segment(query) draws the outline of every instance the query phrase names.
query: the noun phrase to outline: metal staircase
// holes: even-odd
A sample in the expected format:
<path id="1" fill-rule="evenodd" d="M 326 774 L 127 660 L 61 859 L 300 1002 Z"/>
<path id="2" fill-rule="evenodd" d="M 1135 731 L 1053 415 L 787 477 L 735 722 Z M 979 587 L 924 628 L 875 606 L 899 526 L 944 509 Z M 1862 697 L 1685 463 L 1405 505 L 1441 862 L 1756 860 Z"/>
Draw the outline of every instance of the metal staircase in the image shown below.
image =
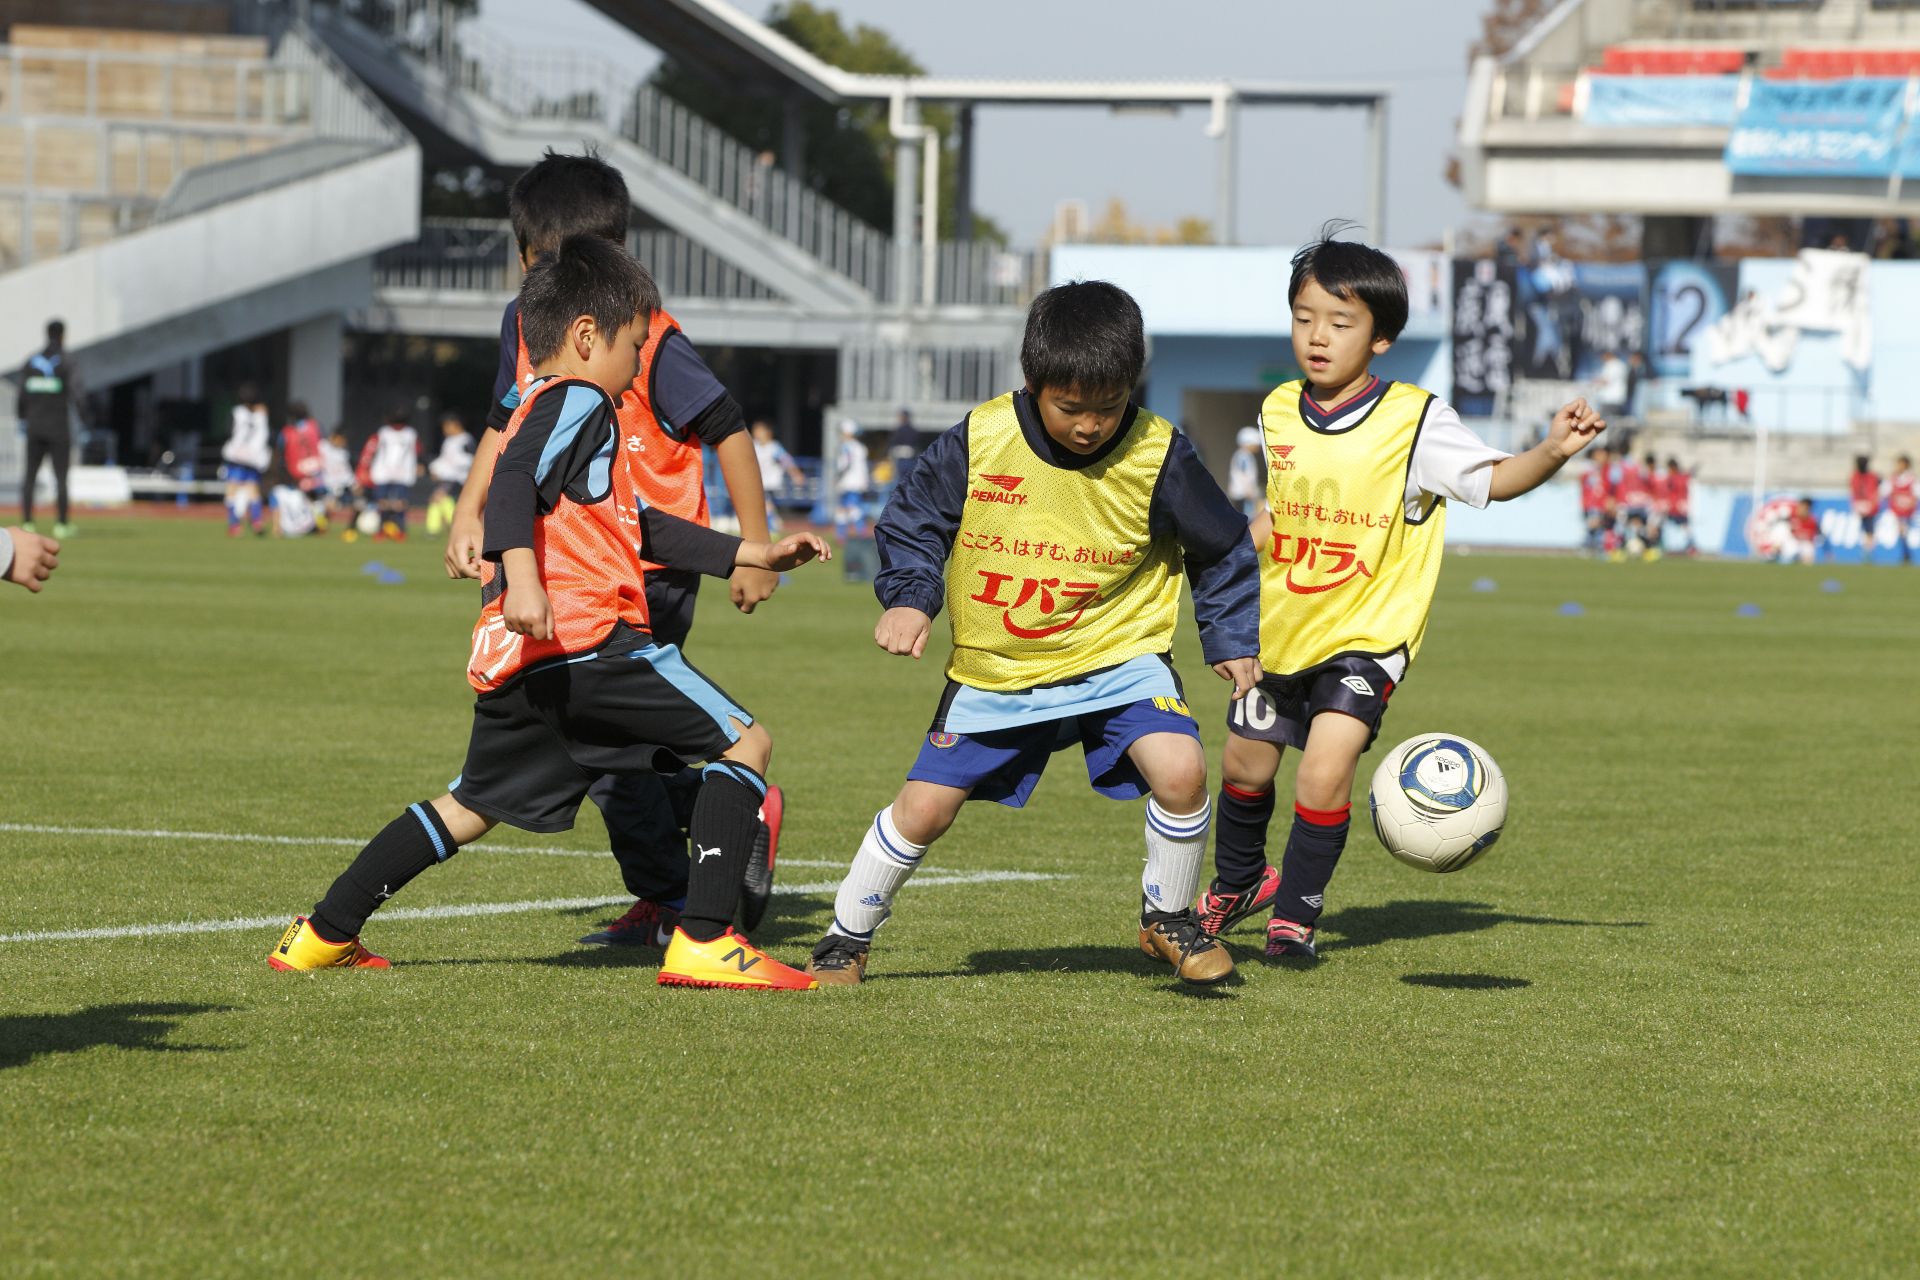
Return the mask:
<path id="1" fill-rule="evenodd" d="M 921 305 L 916 282 L 901 288 L 894 242 L 694 113 L 600 58 L 512 46 L 471 25 L 429 41 L 409 40 L 404 30 L 382 31 L 336 9 L 315 8 L 315 29 L 348 65 L 404 117 L 503 167 L 533 164 L 549 147 L 565 151 L 589 145 L 624 174 L 635 204 L 666 229 L 635 234 L 630 247 L 657 275 L 672 311 L 698 342 L 840 351 L 841 397 L 833 413 L 874 424 L 889 422 L 903 405 L 927 423 L 947 421 L 1010 386 L 1026 300 L 1045 283 L 1045 255 L 1008 253 L 986 244 L 941 244 L 934 306 Z M 504 228 L 432 223 L 419 245 L 382 255 L 371 327 L 479 335 L 497 331 L 499 308 L 517 281 Z M 470 260 L 473 235 L 498 235 L 487 271 L 475 273 Z"/>

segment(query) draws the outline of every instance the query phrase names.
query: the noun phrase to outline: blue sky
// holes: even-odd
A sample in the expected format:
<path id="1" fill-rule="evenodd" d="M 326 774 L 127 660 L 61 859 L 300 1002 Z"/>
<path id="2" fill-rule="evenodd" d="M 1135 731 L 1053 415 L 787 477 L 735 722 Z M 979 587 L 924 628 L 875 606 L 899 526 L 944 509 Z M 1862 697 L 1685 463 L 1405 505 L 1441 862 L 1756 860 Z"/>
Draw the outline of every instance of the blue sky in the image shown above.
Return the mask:
<path id="1" fill-rule="evenodd" d="M 911 0 L 826 0 L 847 22 L 881 26 L 934 73 L 1005 78 L 1078 79 L 1230 76 L 1243 79 L 1384 83 L 1394 90 L 1389 138 L 1388 241 L 1397 246 L 1427 245 L 1472 215 L 1441 175 L 1465 90 L 1466 52 L 1489 0 L 1161 0 L 971 0 L 963 5 Z M 977 115 L 976 207 L 998 219 L 1021 245 L 1036 241 L 1062 198 L 1084 198 L 1097 213 L 1110 196 L 1122 197 L 1135 219 L 1168 224 L 1187 214 L 1212 217 L 1214 150 L 1198 108 L 1173 117 L 1114 116 L 1103 109 L 983 108 Z M 1364 119 L 1360 111 L 1257 108 L 1242 113 L 1239 219 L 1243 243 L 1297 244 L 1329 217 L 1363 218 L 1365 212 Z M 481 22 L 533 44 L 593 49 L 627 62 L 641 75 L 658 59 L 651 48 L 579 0 L 482 0 Z"/>

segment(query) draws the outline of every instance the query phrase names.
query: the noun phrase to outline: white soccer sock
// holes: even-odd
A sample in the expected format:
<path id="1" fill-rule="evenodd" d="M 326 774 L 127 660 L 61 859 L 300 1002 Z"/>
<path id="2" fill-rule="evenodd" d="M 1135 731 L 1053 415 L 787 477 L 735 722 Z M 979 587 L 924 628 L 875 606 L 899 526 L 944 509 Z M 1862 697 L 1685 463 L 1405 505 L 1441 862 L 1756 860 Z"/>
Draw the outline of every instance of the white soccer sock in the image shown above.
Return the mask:
<path id="1" fill-rule="evenodd" d="M 835 898 L 835 918 L 830 932 L 868 941 L 890 914 L 892 898 L 917 867 L 928 846 L 913 844 L 902 837 L 893 823 L 890 806 L 876 815 Z"/>
<path id="2" fill-rule="evenodd" d="M 1147 855 L 1142 884 L 1144 896 L 1154 911 L 1178 912 L 1191 906 L 1197 894 L 1211 814 L 1210 802 L 1203 797 L 1203 807 L 1192 815 L 1178 816 L 1169 814 L 1150 796 L 1147 801 L 1145 832 Z"/>

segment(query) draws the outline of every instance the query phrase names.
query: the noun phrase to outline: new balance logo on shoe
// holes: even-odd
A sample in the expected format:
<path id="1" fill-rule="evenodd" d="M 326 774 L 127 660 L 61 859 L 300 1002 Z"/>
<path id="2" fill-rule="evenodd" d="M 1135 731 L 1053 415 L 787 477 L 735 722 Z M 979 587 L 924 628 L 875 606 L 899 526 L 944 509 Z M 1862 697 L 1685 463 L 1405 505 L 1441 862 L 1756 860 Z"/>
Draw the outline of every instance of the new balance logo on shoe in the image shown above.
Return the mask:
<path id="1" fill-rule="evenodd" d="M 1363 696 L 1373 696 L 1374 691 L 1365 679 L 1356 675 L 1344 678 L 1339 682 L 1354 692 Z"/>
<path id="2" fill-rule="evenodd" d="M 704 862 L 705 858 L 709 856 L 715 856 L 721 853 L 720 847 L 708 848 L 695 845 L 699 853 L 699 861 Z"/>
<path id="3" fill-rule="evenodd" d="M 762 957 L 758 956 L 749 957 L 744 948 L 737 947 L 722 957 L 722 964 L 734 962 L 739 973 L 745 973 L 758 963 Z"/>

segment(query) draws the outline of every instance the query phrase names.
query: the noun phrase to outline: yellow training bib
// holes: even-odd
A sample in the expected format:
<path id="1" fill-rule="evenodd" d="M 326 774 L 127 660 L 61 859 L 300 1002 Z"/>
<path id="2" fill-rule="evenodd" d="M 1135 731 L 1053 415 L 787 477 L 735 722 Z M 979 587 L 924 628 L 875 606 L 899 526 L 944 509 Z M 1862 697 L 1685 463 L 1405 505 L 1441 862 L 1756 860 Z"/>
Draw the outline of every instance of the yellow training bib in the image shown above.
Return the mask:
<path id="1" fill-rule="evenodd" d="M 1390 384 L 1372 410 L 1355 425 L 1333 433 L 1309 427 L 1298 409 L 1304 383 L 1297 381 L 1276 388 L 1263 404 L 1262 422 L 1268 457 L 1268 502 L 1273 518 L 1273 537 L 1259 550 L 1262 580 L 1261 664 L 1269 674 L 1292 675 L 1348 651 L 1380 656 L 1404 649 L 1410 661 L 1419 649 L 1440 567 L 1445 514 L 1444 502 L 1436 497 L 1417 519 L 1408 520 L 1405 501 L 1412 451 L 1433 396 L 1409 384 Z"/>
<path id="2" fill-rule="evenodd" d="M 1011 393 L 976 409 L 968 417 L 968 491 L 947 571 L 947 605 L 954 643 L 947 676 L 967 686 L 991 692 L 1013 692 L 1066 680 L 1147 654 L 1169 651 L 1178 614 L 1180 553 L 1173 538 L 1150 539 L 1148 521 L 1153 492 L 1174 434 L 1171 424 L 1140 409 L 1123 442 L 1099 462 L 1076 471 L 1057 467 L 1037 456 L 1023 434 Z"/>

